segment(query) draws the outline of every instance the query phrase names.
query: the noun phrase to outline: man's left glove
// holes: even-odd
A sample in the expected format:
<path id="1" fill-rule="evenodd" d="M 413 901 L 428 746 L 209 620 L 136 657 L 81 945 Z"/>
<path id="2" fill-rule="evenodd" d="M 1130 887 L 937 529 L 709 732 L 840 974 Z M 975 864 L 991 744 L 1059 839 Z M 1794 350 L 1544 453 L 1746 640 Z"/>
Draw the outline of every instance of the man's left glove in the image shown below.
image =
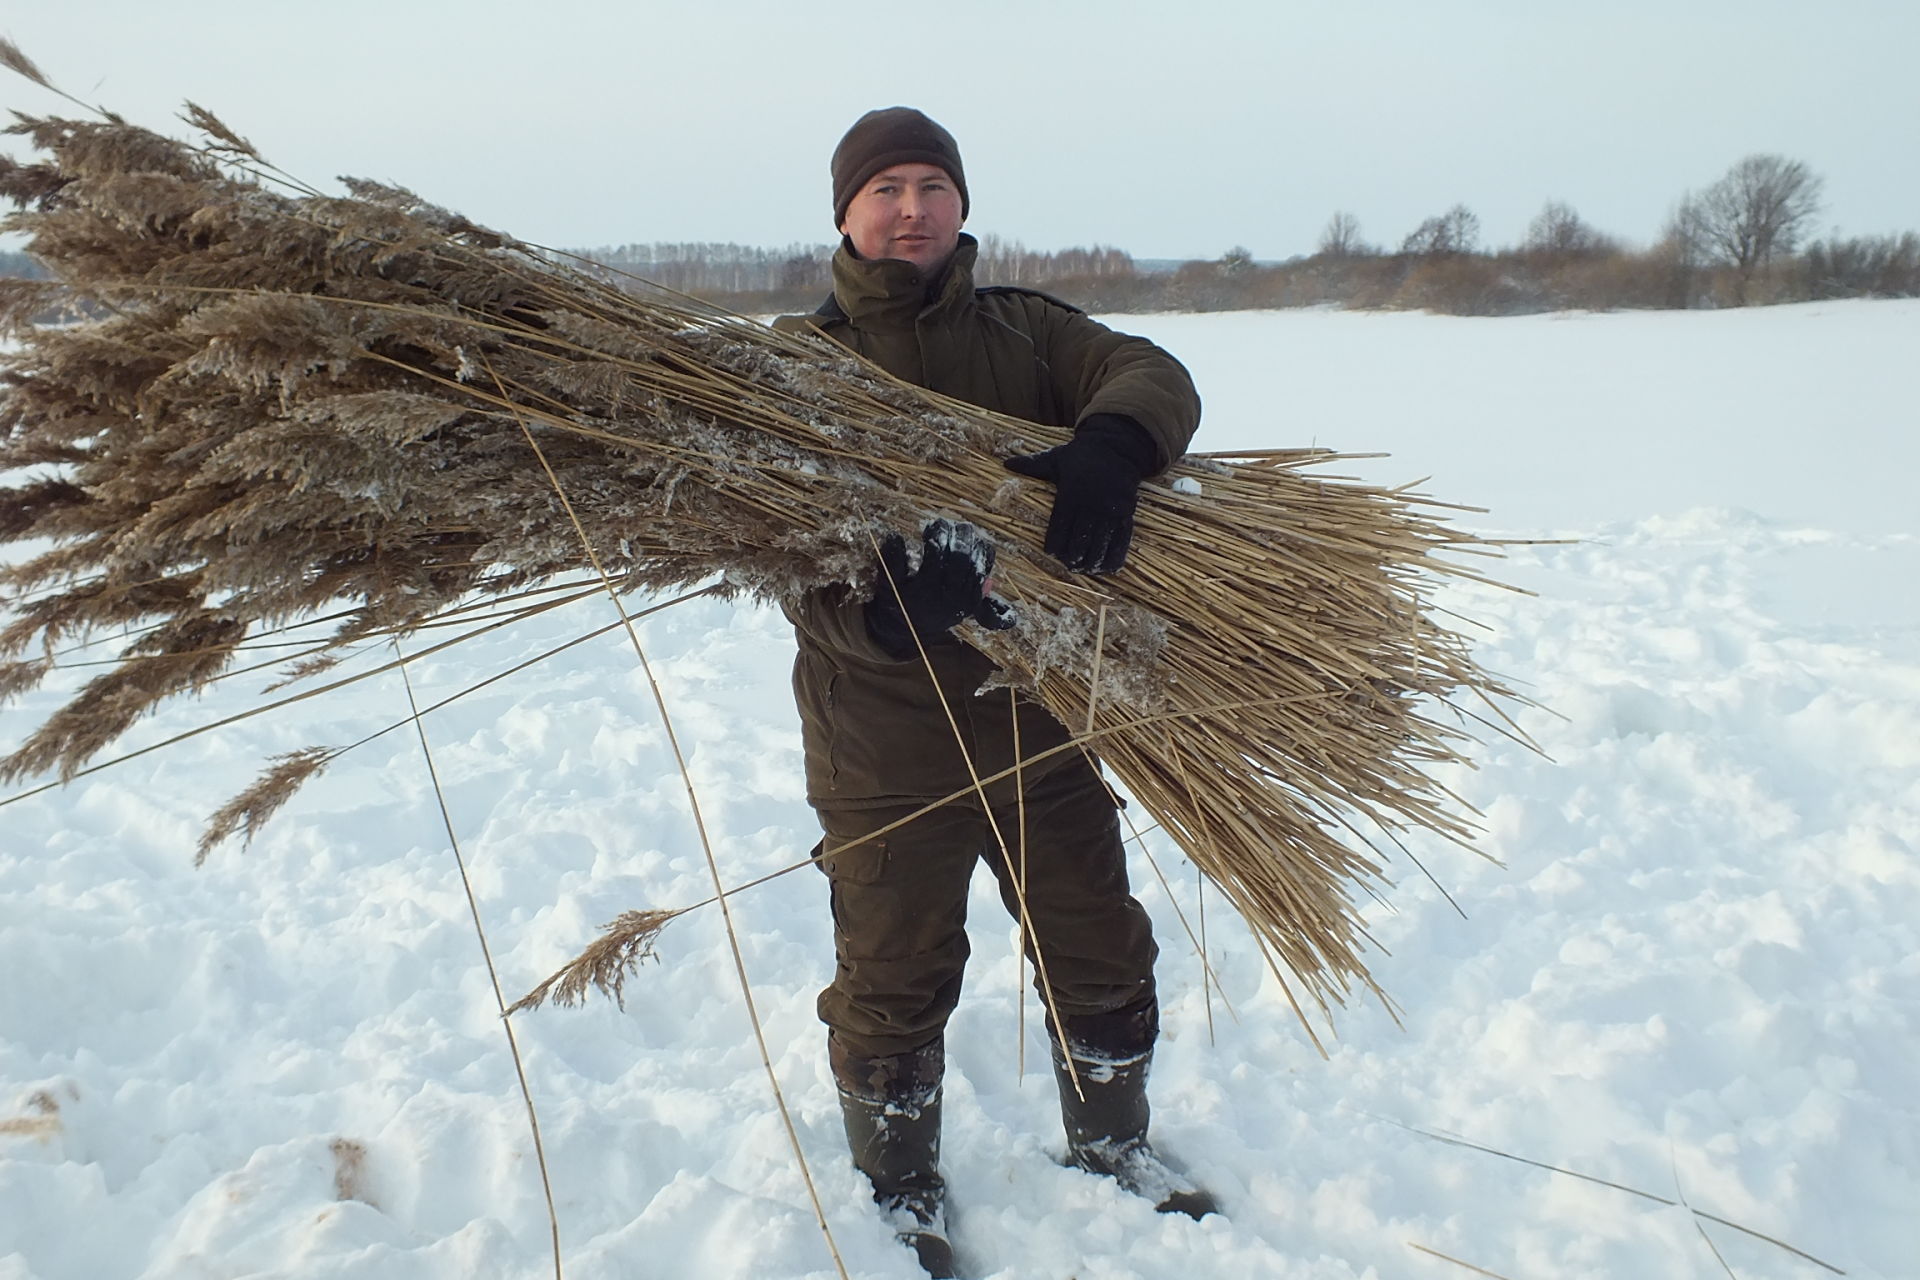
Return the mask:
<path id="1" fill-rule="evenodd" d="M 981 530 L 970 524 L 935 518 L 922 532 L 923 548 L 918 566 L 910 569 L 904 539 L 890 534 L 880 545 L 882 571 L 872 600 L 866 605 L 865 618 L 869 635 L 892 657 L 903 661 L 917 653 L 916 633 L 922 643 L 941 643 L 953 626 L 969 618 L 988 630 L 1005 630 L 1015 625 L 1015 617 L 1007 603 L 988 593 L 996 554 L 992 543 Z"/>
<path id="2" fill-rule="evenodd" d="M 1069 442 L 1040 453 L 1007 459 L 1003 465 L 1013 472 L 1053 483 L 1057 489 L 1043 548 L 1074 573 L 1111 574 L 1123 568 L 1132 537 L 1139 483 L 1156 469 L 1158 449 L 1150 435 L 1131 418 L 1114 414 L 1094 414 L 1083 420 Z"/>

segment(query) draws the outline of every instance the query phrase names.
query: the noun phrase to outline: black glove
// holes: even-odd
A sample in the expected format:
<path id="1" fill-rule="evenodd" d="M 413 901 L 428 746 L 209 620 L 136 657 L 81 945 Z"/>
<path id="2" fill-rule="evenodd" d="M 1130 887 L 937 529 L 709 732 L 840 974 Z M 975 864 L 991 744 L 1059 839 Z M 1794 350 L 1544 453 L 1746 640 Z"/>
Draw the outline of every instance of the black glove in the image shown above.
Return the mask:
<path id="1" fill-rule="evenodd" d="M 915 633 L 923 643 L 938 643 L 953 626 L 969 618 L 990 630 L 1006 630 L 1016 623 L 1010 606 L 985 592 L 995 559 L 995 549 L 984 533 L 971 524 L 935 519 L 922 530 L 923 546 L 918 569 L 910 569 L 904 539 L 892 534 L 880 544 L 882 571 L 865 613 L 868 632 L 880 647 L 898 660 L 916 654 Z"/>
<path id="2" fill-rule="evenodd" d="M 1138 484 L 1157 467 L 1158 450 L 1151 436 L 1129 417 L 1096 413 L 1084 419 L 1069 442 L 1037 454 L 1009 458 L 1004 465 L 1013 472 L 1054 483 L 1057 490 L 1043 549 L 1075 573 L 1112 574 L 1123 568 L 1133 532 Z"/>

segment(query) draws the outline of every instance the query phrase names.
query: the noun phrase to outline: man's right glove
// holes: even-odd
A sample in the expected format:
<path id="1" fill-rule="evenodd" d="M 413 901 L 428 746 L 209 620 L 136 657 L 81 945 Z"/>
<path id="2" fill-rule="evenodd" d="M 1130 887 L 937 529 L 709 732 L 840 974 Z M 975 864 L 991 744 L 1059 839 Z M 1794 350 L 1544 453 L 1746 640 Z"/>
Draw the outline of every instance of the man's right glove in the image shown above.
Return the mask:
<path id="1" fill-rule="evenodd" d="M 1158 449 L 1151 436 L 1130 417 L 1114 414 L 1091 414 L 1080 424 L 1069 442 L 1040 453 L 1005 459 L 1007 470 L 1055 484 L 1056 493 L 1044 542 L 1044 551 L 1062 562 L 1071 573 L 1112 574 L 1123 568 L 1132 538 L 1139 483 L 1155 469 Z"/>
<path id="2" fill-rule="evenodd" d="M 995 558 L 994 546 L 978 528 L 966 523 L 935 519 L 922 530 L 923 546 L 918 568 L 910 568 L 904 539 L 892 534 L 880 546 L 882 569 L 873 598 L 866 607 L 866 626 L 872 639 L 891 656 L 902 661 L 917 654 L 916 633 L 922 643 L 939 643 L 956 624 L 970 618 L 989 630 L 1006 630 L 1015 624 L 1013 612 L 1005 602 L 986 593 Z"/>

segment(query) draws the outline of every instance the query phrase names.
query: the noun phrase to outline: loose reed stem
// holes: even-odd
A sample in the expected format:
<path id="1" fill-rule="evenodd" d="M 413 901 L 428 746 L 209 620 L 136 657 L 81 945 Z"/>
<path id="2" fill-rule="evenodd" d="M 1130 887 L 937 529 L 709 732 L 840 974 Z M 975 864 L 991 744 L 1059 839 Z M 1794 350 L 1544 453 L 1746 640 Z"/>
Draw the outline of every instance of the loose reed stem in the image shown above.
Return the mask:
<path id="1" fill-rule="evenodd" d="M 1809 1253 L 1771 1236 L 1711 1213 L 1694 1208 L 1686 1203 L 1595 1176 L 1513 1154 L 1466 1140 L 1394 1121 L 1389 1121 L 1415 1134 L 1439 1142 L 1492 1155 L 1522 1164 L 1589 1182 L 1670 1207 L 1682 1207 L 1695 1217 L 1721 1225 L 1772 1245 L 1836 1275 L 1847 1275 L 1844 1270 Z"/>
<path id="2" fill-rule="evenodd" d="M 1016 1003 L 1016 1084 L 1025 1078 L 1026 951 L 1032 941 L 1030 923 L 1026 916 L 1027 850 L 1026 800 L 1021 765 L 1023 754 L 1020 739 L 1017 691 L 1008 688 L 1009 720 L 1011 724 L 1018 828 L 1019 862 L 1016 874 L 1018 901 L 1021 906 L 1021 918 L 1018 923 Z"/>
<path id="3" fill-rule="evenodd" d="M 552 1186 L 535 1104 L 495 966 L 475 894 L 426 735 L 423 722 L 397 638 L 392 641 L 411 714 L 442 820 L 456 863 L 508 1046 L 526 1111 L 549 1220 L 555 1280 L 563 1280 L 560 1233 Z"/>
<path id="4" fill-rule="evenodd" d="M 1442 1260 L 1479 1275 L 1490 1277 L 1494 1280 L 1509 1280 L 1501 1274 L 1478 1266 L 1412 1241 L 1407 1241 L 1409 1247 L 1417 1251 Z"/>
<path id="5" fill-rule="evenodd" d="M 663 694 L 636 629 L 604 569 L 571 500 L 524 418 L 520 424 L 525 438 L 547 476 L 581 542 L 581 546 L 620 617 L 649 686 L 678 769 L 720 907 L 739 988 L 765 1072 L 820 1229 L 841 1280 L 851 1280 L 825 1215 L 823 1206 L 767 1046 L 764 1030 L 757 1009 L 732 914 L 692 777 Z M 503 1002 L 502 1019 L 508 1016 Z"/>
<path id="6" fill-rule="evenodd" d="M 993 835 L 1004 865 L 1011 870 L 1014 861 L 983 783 L 918 631 L 909 626 L 916 649 L 954 738 L 982 812 Z M 1023 943 L 1031 941 L 1037 975 L 1053 1026 L 1062 1038 L 1062 1057 L 1075 1092 L 1084 1102 L 1085 1094 L 1072 1053 L 1064 1051 L 1065 1024 L 1060 1015 L 1048 972 L 1043 948 L 1033 929 L 1023 879 L 1016 884 Z M 901 587 L 880 551 L 879 544 L 870 538 L 874 557 L 904 617 L 907 609 Z M 1022 800 L 1020 811 L 1023 839 L 1024 835 L 1024 804 Z M 1016 754 L 1015 777 L 1020 777 L 1019 758 Z"/>

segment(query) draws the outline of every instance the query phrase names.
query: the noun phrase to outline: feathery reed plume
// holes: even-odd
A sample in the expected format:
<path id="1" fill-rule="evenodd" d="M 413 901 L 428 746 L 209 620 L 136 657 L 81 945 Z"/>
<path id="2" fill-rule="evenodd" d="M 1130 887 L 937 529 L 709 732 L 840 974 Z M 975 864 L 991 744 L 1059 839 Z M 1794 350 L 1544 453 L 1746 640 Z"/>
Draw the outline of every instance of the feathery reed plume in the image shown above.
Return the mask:
<path id="1" fill-rule="evenodd" d="M 624 912 L 602 929 L 602 933 L 576 957 L 540 983 L 508 1008 L 509 1014 L 538 1008 L 549 1001 L 566 1008 L 583 1004 L 589 986 L 600 991 L 624 1010 L 624 985 L 643 960 L 654 957 L 654 946 L 661 931 L 682 911 L 647 910 Z"/>
<path id="2" fill-rule="evenodd" d="M 367 637 L 404 635 L 488 596 L 506 596 L 581 570 L 587 544 L 620 592 L 704 587 L 728 597 L 787 603 L 816 588 L 865 597 L 875 589 L 874 540 L 942 515 L 982 526 L 999 546 L 998 591 L 1019 609 L 1014 630 L 961 633 L 1001 667 L 1001 680 L 1075 727 L 1322 1007 L 1372 990 L 1354 898 L 1385 879 L 1383 861 L 1360 834 L 1371 824 L 1392 845 L 1417 829 L 1468 845 L 1472 821 L 1428 772 L 1463 757 L 1477 701 L 1509 697 L 1429 603 L 1439 578 L 1477 576 L 1453 556 L 1492 553 L 1495 544 L 1452 530 L 1430 498 L 1321 474 L 1342 455 L 1307 448 L 1190 456 L 1145 488 L 1128 570 L 1107 580 L 1063 578 L 1040 551 L 1052 490 L 1006 474 L 1000 459 L 1061 443 L 1067 430 L 1007 418 L 902 383 L 822 338 L 787 335 L 669 292 L 588 272 L 389 185 L 353 180 L 339 197 L 283 182 L 235 130 L 189 106 L 210 141 L 198 147 L 120 121 L 18 116 L 12 128 L 47 159 L 0 167 L 0 195 L 19 210 L 4 221 L 95 319 L 68 327 L 17 328 L 22 345 L 0 357 L 0 466 L 13 472 L 0 539 L 51 544 L 0 570 L 12 617 L 0 629 L 0 659 L 129 626 L 149 629 L 0 763 L 0 779 L 51 770 L 66 779 L 158 704 L 220 678 L 249 634 L 334 611 L 335 631 L 299 656 L 312 663 Z M 288 760 L 216 816 L 220 831 L 252 830 L 307 776 Z M 9 668 L 9 685 L 30 687 L 38 669 Z M 530 439 L 552 474 L 528 465 Z"/>
<path id="3" fill-rule="evenodd" d="M 320 772 L 336 753 L 329 748 L 311 747 L 274 756 L 269 768 L 252 784 L 212 814 L 197 846 L 195 865 L 201 865 L 212 850 L 236 832 L 242 833 L 244 842 L 250 844 L 255 834 L 277 810 L 289 800 L 302 784 Z"/>
<path id="4" fill-rule="evenodd" d="M 47 89 L 57 91 L 45 75 L 10 38 L 0 37 L 0 66 L 15 72 Z"/>
<path id="5" fill-rule="evenodd" d="M 29 660 L 19 660 L 0 663 L 0 707 L 21 694 L 38 688 L 52 667 L 51 660 L 44 658 Z"/>
<path id="6" fill-rule="evenodd" d="M 186 101 L 180 118 L 186 123 L 212 138 L 216 147 L 242 157 L 258 162 L 264 162 L 256 148 L 248 141 L 240 136 L 209 111 L 192 101 Z"/>

